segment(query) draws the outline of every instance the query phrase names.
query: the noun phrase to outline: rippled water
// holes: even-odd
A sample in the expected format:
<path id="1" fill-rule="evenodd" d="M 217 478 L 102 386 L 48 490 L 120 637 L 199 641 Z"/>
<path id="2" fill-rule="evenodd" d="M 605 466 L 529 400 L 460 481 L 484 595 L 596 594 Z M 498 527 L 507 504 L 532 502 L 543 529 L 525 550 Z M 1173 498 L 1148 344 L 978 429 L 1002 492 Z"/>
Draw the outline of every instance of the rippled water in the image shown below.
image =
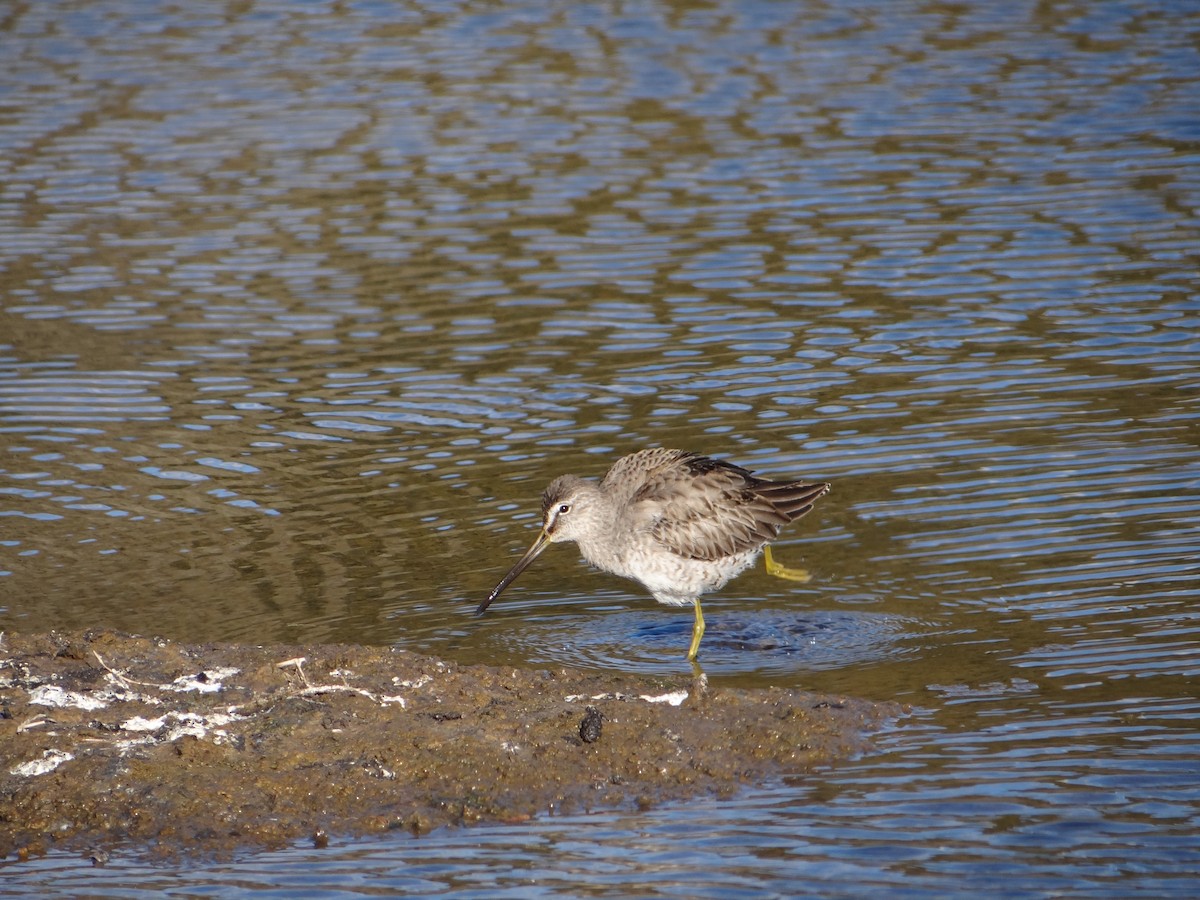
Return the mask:
<path id="1" fill-rule="evenodd" d="M 294 894 L 767 896 L 793 893 L 798 880 L 825 894 L 1004 887 L 1006 894 L 1156 896 L 1181 891 L 1200 866 L 1200 760 L 1195 683 L 1200 671 L 1200 274 L 1200 65 L 1190 4 L 781 3 L 661 4 L 88 3 L 15 6 L 0 25 L 0 498 L 0 629 L 105 626 L 184 639 L 387 642 L 470 661 L 683 673 L 691 614 L 657 606 L 638 587 L 586 570 L 568 549 L 552 549 L 480 620 L 469 613 L 532 537 L 541 487 L 560 471 L 599 475 L 618 454 L 657 444 L 724 455 L 763 474 L 828 479 L 834 491 L 783 536 L 777 555 L 814 573 L 804 586 L 750 572 L 707 602 L 703 664 L 716 683 L 791 684 L 913 704 L 870 757 L 726 800 L 274 854 L 168 872 L 120 857 L 101 870 L 64 856 L 6 869 L 3 892 L 251 891 L 290 886 Z"/>

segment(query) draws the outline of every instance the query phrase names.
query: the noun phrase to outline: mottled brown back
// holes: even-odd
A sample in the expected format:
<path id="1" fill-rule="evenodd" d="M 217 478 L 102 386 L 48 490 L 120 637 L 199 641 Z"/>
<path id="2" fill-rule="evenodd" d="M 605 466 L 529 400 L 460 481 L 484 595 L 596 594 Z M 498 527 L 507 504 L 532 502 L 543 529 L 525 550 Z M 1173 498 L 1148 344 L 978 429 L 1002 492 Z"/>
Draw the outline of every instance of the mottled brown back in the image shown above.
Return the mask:
<path id="1" fill-rule="evenodd" d="M 757 549 L 776 538 L 782 526 L 811 510 L 816 500 L 830 489 L 828 484 L 797 481 L 777 482 L 758 478 L 740 466 L 681 450 L 655 449 L 632 454 L 616 462 L 603 481 L 605 490 L 627 492 L 631 526 L 649 530 L 656 540 L 677 555 L 700 560 L 714 560 Z"/>

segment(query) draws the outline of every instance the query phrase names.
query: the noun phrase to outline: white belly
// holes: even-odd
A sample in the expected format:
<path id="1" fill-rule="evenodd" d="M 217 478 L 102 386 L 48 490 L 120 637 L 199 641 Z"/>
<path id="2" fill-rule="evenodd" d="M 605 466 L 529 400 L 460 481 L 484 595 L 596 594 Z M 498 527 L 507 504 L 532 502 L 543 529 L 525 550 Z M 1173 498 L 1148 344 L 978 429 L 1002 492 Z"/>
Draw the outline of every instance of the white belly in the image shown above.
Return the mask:
<path id="1" fill-rule="evenodd" d="M 702 594 L 718 589 L 752 565 L 760 553 L 757 549 L 715 561 L 696 560 L 663 553 L 639 553 L 635 550 L 618 560 L 610 559 L 598 568 L 638 581 L 646 587 L 659 603 L 675 606 L 691 605 Z"/>

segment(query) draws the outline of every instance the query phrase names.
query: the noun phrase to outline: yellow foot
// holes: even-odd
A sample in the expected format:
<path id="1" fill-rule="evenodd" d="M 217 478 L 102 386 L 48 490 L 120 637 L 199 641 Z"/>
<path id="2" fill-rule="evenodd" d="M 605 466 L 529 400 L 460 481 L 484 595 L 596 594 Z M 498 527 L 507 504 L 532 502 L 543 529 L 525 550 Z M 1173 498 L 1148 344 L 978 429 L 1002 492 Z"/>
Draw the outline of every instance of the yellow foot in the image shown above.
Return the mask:
<path id="1" fill-rule="evenodd" d="M 698 653 L 698 648 L 705 630 L 705 624 L 700 605 L 699 598 L 694 601 L 695 619 L 692 641 L 686 659 L 694 664 Z"/>
<path id="2" fill-rule="evenodd" d="M 790 568 L 775 561 L 772 555 L 770 546 L 766 545 L 763 549 L 764 553 L 764 560 L 767 572 L 776 577 L 799 582 L 807 582 L 812 578 L 807 570 L 800 568 Z"/>

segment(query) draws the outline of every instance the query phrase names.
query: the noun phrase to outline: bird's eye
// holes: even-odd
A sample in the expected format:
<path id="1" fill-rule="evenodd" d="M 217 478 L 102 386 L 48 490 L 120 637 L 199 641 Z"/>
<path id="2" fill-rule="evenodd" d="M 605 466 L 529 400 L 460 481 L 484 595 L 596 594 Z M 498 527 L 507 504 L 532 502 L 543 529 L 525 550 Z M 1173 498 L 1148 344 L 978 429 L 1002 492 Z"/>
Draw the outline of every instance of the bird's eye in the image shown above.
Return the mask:
<path id="1" fill-rule="evenodd" d="M 565 514 L 569 512 L 571 508 L 569 504 L 561 504 L 558 510 L 559 514 Z"/>

